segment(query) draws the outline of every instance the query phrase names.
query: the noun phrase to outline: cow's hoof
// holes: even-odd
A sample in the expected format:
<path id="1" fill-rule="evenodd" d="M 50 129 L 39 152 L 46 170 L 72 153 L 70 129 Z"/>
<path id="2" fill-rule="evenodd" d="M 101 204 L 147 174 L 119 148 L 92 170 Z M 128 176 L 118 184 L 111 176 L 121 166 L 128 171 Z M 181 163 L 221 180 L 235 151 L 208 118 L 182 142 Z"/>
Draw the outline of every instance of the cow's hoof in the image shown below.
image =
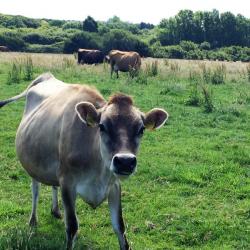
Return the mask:
<path id="1" fill-rule="evenodd" d="M 62 217 L 61 213 L 59 209 L 51 209 L 51 213 L 54 217 L 58 219 L 62 219 Z"/>

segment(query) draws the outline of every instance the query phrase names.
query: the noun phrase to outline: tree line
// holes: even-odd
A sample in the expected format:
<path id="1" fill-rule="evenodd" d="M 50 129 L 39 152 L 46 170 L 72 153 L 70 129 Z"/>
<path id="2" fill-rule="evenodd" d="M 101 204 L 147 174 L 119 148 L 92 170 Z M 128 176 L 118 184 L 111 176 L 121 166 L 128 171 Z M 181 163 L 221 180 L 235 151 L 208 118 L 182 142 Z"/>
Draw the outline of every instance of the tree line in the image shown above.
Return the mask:
<path id="1" fill-rule="evenodd" d="M 76 52 L 78 48 L 101 49 L 105 53 L 112 49 L 129 50 L 133 50 L 138 52 L 143 56 L 170 58 L 202 59 L 223 60 L 233 60 L 250 61 L 250 19 L 240 15 L 235 15 L 229 12 L 220 13 L 216 10 L 203 12 L 201 11 L 194 12 L 190 10 L 182 10 L 172 18 L 164 19 L 158 25 L 142 22 L 138 24 L 123 22 L 119 17 L 115 16 L 104 22 L 96 21 L 90 16 L 82 21 L 53 20 L 49 19 L 34 19 L 21 16 L 13 16 L 0 14 L 0 45 L 6 45 L 13 51 L 39 52 L 42 53 L 72 53 Z"/>

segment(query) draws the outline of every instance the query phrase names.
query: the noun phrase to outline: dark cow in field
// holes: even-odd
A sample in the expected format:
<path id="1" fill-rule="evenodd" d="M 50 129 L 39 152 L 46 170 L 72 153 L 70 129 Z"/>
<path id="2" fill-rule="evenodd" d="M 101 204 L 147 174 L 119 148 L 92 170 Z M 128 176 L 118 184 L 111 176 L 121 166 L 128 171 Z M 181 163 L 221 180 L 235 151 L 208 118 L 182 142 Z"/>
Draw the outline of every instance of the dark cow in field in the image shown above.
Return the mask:
<path id="1" fill-rule="evenodd" d="M 130 249 L 126 238 L 121 205 L 121 193 L 120 180 L 125 179 L 135 172 L 137 163 L 136 154 L 145 128 L 151 130 L 160 128 L 168 118 L 167 112 L 162 109 L 155 108 L 145 114 L 135 107 L 131 98 L 123 94 L 115 94 L 107 102 L 96 89 L 85 85 L 67 84 L 56 79 L 53 75 L 47 73 L 38 77 L 23 93 L 4 101 L 0 101 L 0 107 L 26 96 L 26 104 L 23 116 L 16 135 L 16 152 L 22 165 L 32 179 L 32 211 L 30 219 L 30 225 L 37 225 L 36 207 L 37 208 L 40 183 L 52 186 L 53 201 L 52 208 L 52 214 L 57 218 L 61 216 L 58 205 L 57 192 L 57 186 L 61 188 L 62 199 L 64 208 L 67 242 L 67 249 L 72 249 L 74 240 L 78 229 L 78 224 L 75 207 L 77 194 L 94 209 L 107 199 L 108 200 L 113 228 L 118 238 L 121 250 Z"/>
<path id="2" fill-rule="evenodd" d="M 78 64 L 98 64 L 103 62 L 104 58 L 104 53 L 99 50 L 80 49 L 79 49 L 78 52 Z"/>
<path id="3" fill-rule="evenodd" d="M 106 60 L 110 63 L 111 71 L 111 78 L 114 70 L 115 71 L 117 75 L 117 79 L 119 77 L 118 72 L 118 71 L 127 72 L 133 73 L 138 71 L 140 69 L 141 65 L 141 59 L 140 55 L 136 52 L 131 51 L 127 52 L 128 51 L 111 50 L 106 58 Z"/>
<path id="4" fill-rule="evenodd" d="M 11 50 L 6 46 L 0 46 L 0 52 L 9 52 Z"/>

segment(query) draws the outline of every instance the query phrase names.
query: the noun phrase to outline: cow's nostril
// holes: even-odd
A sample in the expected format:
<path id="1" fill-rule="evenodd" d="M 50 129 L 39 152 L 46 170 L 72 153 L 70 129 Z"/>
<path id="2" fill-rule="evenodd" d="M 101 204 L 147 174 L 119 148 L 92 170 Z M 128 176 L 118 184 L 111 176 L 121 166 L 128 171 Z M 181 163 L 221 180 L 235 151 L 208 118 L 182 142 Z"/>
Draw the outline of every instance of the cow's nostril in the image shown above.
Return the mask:
<path id="1" fill-rule="evenodd" d="M 122 161 L 120 157 L 116 156 L 115 156 L 113 160 L 115 166 L 119 166 L 122 165 Z"/>

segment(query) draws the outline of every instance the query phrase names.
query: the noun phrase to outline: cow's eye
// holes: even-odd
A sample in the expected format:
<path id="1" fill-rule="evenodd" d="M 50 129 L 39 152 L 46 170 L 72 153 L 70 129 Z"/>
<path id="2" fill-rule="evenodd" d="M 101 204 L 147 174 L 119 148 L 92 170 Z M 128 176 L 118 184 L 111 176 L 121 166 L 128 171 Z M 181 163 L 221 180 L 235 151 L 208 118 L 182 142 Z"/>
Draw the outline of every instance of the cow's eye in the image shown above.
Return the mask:
<path id="1" fill-rule="evenodd" d="M 106 132 L 107 131 L 104 125 L 103 124 L 99 124 L 99 128 L 101 132 Z"/>
<path id="2" fill-rule="evenodd" d="M 140 129 L 139 129 L 137 134 L 139 135 L 137 136 L 142 136 L 144 132 L 145 128 L 144 126 L 141 126 Z"/>

